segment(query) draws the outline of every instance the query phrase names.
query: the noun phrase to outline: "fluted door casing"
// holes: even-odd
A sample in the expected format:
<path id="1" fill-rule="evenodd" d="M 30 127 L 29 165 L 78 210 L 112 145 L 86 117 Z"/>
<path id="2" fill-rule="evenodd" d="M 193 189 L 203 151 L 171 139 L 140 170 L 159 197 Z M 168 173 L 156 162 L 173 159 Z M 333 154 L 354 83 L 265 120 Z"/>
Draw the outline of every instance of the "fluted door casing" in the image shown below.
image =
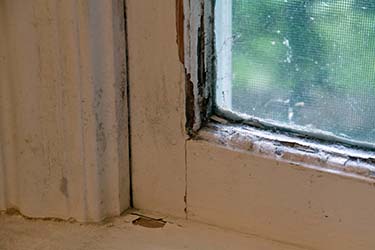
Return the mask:
<path id="1" fill-rule="evenodd" d="M 123 0 L 0 0 L 0 210 L 15 208 L 25 215 L 32 217 L 53 217 L 65 219 L 72 218 L 81 221 L 99 221 L 106 217 L 117 215 L 129 207 L 129 174 L 127 116 L 125 23 Z"/>

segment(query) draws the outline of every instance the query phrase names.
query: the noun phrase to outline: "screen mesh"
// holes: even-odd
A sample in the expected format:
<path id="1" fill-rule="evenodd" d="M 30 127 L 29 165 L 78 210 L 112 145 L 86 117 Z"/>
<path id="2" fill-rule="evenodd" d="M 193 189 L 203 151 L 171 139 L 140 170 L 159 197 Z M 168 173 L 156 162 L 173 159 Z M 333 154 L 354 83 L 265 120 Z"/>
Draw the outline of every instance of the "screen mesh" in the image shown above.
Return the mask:
<path id="1" fill-rule="evenodd" d="M 375 1 L 370 0 L 232 0 L 231 50 L 231 68 L 231 110 L 241 115 L 246 115 L 278 125 L 324 136 L 328 135 L 350 141 L 372 145 L 375 141 Z M 218 63 L 223 60 L 219 53 Z M 217 31 L 226 27 L 217 26 Z"/>

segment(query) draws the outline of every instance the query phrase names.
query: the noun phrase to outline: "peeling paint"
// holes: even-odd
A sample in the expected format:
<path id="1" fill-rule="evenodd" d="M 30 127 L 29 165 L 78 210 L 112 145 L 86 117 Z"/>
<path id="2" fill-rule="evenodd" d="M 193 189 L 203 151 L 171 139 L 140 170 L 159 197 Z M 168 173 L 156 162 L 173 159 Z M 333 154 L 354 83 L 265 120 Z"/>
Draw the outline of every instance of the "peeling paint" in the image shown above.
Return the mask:
<path id="1" fill-rule="evenodd" d="M 135 219 L 132 223 L 132 224 L 148 228 L 155 228 L 153 229 L 159 228 L 163 228 L 166 224 L 167 222 L 162 219 L 156 219 L 148 217 L 142 216 L 138 217 L 140 218 Z"/>
<path id="2" fill-rule="evenodd" d="M 208 121 L 211 114 L 212 107 L 213 85 L 213 81 L 212 76 L 214 67 L 213 46 L 214 37 L 213 36 L 213 2 L 200 0 L 196 3 L 191 3 L 191 1 L 187 0 L 184 10 L 184 18 L 179 17 L 177 24 L 181 26 L 181 20 L 184 19 L 184 63 L 187 82 L 193 86 L 193 92 L 187 92 L 187 103 L 194 103 L 194 116 L 192 116 L 191 107 L 187 115 L 187 124 L 189 133 L 196 133 Z M 179 28 L 176 29 L 182 34 Z"/>
<path id="3" fill-rule="evenodd" d="M 332 173 L 355 178 L 367 181 L 371 183 L 375 183 L 375 167 L 373 163 L 375 153 L 364 151 L 358 149 L 346 148 L 340 145 L 323 145 L 315 141 L 271 132 L 236 124 L 228 124 L 224 125 L 217 122 L 213 121 L 199 132 L 195 139 L 213 142 L 236 151 L 241 151 L 262 156 L 262 157 L 276 159 L 280 161 L 286 162 L 294 166 L 301 167 L 301 166 L 315 169 L 319 171 Z"/>
<path id="4" fill-rule="evenodd" d="M 186 131 L 187 131 L 189 135 L 193 135 L 193 129 L 195 122 L 195 111 L 194 98 L 195 100 L 194 93 L 194 85 L 191 81 L 191 76 L 190 74 L 186 74 L 185 87 L 186 98 L 185 99 L 186 119 Z"/>

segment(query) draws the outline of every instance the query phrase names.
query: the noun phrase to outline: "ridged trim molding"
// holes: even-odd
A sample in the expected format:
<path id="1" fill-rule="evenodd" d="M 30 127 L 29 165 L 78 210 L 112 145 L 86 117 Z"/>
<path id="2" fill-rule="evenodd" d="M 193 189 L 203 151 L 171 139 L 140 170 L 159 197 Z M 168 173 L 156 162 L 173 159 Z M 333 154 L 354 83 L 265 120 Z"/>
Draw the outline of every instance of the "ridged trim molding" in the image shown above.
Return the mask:
<path id="1" fill-rule="evenodd" d="M 119 0 L 27 0 L 1 0 L 0 5 L 0 199 L 0 210 L 15 208 L 26 216 L 41 218 L 51 217 L 65 219 L 71 218 L 84 222 L 99 221 L 107 217 L 118 215 L 129 207 L 129 174 L 127 117 L 125 20 L 123 1 Z"/>

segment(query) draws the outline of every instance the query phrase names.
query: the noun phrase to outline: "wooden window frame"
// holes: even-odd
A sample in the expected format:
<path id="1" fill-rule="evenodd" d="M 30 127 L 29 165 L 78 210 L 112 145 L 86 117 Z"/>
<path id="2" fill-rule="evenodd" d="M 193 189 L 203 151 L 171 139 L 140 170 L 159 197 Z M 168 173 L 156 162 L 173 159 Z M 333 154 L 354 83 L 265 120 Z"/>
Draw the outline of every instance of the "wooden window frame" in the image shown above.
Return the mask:
<path id="1" fill-rule="evenodd" d="M 339 146 L 326 145 L 321 142 L 262 130 L 255 124 L 241 124 L 245 121 L 227 119 L 213 113 L 213 98 L 214 66 L 212 39 L 213 15 L 212 2 L 200 0 L 176 0 L 164 1 L 128 0 L 129 67 L 133 193 L 134 206 L 140 209 L 156 211 L 175 216 L 217 225 L 269 239 L 294 245 L 298 249 L 327 249 L 331 250 L 370 249 L 375 243 L 371 233 L 375 218 L 375 200 L 368 198 L 375 195 L 374 160 L 372 153 Z M 141 11 L 146 13 L 140 16 Z"/>
<path id="2" fill-rule="evenodd" d="M 218 107 L 212 99 L 218 100 L 215 93 L 222 91 L 229 92 L 226 87 L 218 87 L 216 73 L 218 69 L 215 49 L 216 35 L 214 30 L 215 22 L 215 7 L 213 1 L 200 2 L 200 11 L 195 11 L 192 16 L 189 9 L 185 15 L 190 17 L 186 21 L 184 34 L 189 34 L 184 38 L 189 42 L 185 48 L 185 63 L 188 77 L 187 88 L 187 131 L 190 131 L 192 138 L 212 141 L 221 145 L 248 151 L 256 150 L 268 157 L 294 162 L 296 164 L 315 165 L 323 171 L 338 171 L 338 174 L 350 175 L 356 178 L 364 179 L 369 178 L 370 180 L 375 178 L 375 152 L 367 149 L 355 148 L 341 144 L 309 137 L 296 133 L 280 131 L 276 128 L 272 130 L 272 125 L 266 126 L 257 120 L 242 118 L 227 110 Z M 215 3 L 221 5 L 225 2 L 231 2 L 227 0 Z M 229 21 L 220 20 L 220 25 Z M 263 153 L 259 148 L 268 148 Z M 221 75 L 228 73 L 222 72 L 217 72 Z M 230 102 L 224 106 L 231 106 Z M 221 40 L 226 39 L 219 35 Z M 222 5 L 217 8 L 222 9 Z"/>

